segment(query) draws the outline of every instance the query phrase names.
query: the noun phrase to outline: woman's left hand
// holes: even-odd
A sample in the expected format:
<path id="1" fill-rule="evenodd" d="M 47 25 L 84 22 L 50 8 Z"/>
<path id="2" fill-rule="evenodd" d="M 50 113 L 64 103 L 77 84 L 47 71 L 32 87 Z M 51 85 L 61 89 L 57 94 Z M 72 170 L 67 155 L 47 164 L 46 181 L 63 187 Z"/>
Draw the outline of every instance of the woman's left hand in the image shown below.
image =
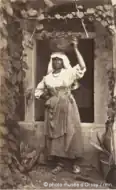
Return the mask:
<path id="1" fill-rule="evenodd" d="M 76 47 L 77 49 L 78 43 L 78 42 L 77 38 L 73 38 L 72 43 L 75 49 Z"/>

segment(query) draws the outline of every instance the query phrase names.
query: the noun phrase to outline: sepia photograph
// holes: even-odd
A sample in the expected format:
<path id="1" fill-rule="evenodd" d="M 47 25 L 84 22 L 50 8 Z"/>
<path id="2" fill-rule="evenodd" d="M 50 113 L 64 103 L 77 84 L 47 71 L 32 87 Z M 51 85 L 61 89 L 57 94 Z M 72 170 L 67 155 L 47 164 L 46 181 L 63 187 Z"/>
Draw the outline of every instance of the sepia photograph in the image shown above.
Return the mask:
<path id="1" fill-rule="evenodd" d="M 116 189 L 116 0 L 0 0 L 0 100 L 0 189 L 18 189 L 22 190 L 35 189 Z"/>

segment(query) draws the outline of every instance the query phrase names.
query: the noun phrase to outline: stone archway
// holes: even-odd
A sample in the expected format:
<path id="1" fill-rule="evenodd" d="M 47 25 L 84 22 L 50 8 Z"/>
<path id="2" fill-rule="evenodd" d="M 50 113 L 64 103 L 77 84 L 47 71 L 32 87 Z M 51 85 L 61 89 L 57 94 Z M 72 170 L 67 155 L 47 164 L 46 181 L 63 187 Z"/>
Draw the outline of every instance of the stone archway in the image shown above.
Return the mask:
<path id="1" fill-rule="evenodd" d="M 48 28 L 46 31 L 46 25 L 49 23 L 53 29 L 53 22 L 62 22 L 62 19 L 65 24 L 65 19 L 69 19 L 67 21 L 75 19 L 76 16 L 77 20 L 82 19 L 86 19 L 93 23 L 96 21 L 101 23 L 102 26 L 112 35 L 114 31 L 114 30 L 111 30 L 111 28 L 113 29 L 114 23 L 113 16 L 113 12 L 111 4 L 103 4 L 101 5 L 97 5 L 93 8 L 90 7 L 83 11 L 83 6 L 81 5 L 77 6 L 79 7 L 79 13 L 76 8 L 74 13 L 74 11 L 70 13 L 69 12 L 62 15 L 62 10 L 61 13 L 58 13 L 58 9 L 59 11 L 61 7 L 59 4 L 54 10 L 54 7 L 52 8 L 45 14 L 42 13 L 38 18 L 39 19 L 41 24 L 44 23 L 43 26 L 44 26 L 44 30 L 40 29 L 40 32 L 37 28 L 37 33 L 35 33 L 35 37 L 36 35 L 38 39 L 42 39 L 44 38 L 48 39 L 53 38 L 60 38 L 60 36 L 71 36 L 71 32 L 69 30 L 69 33 L 65 32 L 63 34 L 62 30 L 58 32 L 57 33 L 57 28 L 54 27 L 54 31 L 52 33 L 51 29 L 50 32 Z M 73 35 L 77 36 L 81 38 L 88 38 L 85 31 L 82 34 L 82 30 L 80 33 L 79 31 L 77 35 L 76 33 L 74 34 L 73 32 Z M 109 16 L 108 19 L 110 16 L 110 20 L 106 21 L 104 17 L 101 20 L 101 13 Z M 91 33 L 89 30 L 90 37 L 91 39 Z M 45 23 L 46 21 L 47 23 L 47 24 Z M 49 28 L 49 26 L 47 27 Z"/>
<path id="2" fill-rule="evenodd" d="M 60 20 L 71 19 L 76 16 L 83 19 L 85 15 L 86 16 L 87 16 L 89 20 L 94 22 L 96 20 L 100 22 L 103 26 L 104 27 L 110 32 L 111 32 L 112 36 L 113 46 L 113 65 L 114 71 L 115 69 L 115 51 L 116 41 L 115 37 L 116 33 L 115 28 L 115 21 L 114 17 L 115 7 L 115 3 L 113 0 L 111 1 L 97 1 L 93 3 L 94 4 L 92 7 L 92 3 L 91 1 L 85 1 L 87 2 L 81 1 L 77 1 L 77 4 L 76 13 L 72 12 L 73 13 L 68 13 L 62 16 L 63 15 L 58 13 L 63 11 L 59 9 L 63 6 L 61 5 L 59 5 L 54 8 L 56 9 L 54 9 L 51 4 L 49 11 L 48 9 L 48 20 L 55 20 L 53 19 Z M 106 24 L 106 20 L 104 19 L 104 15 L 107 15 L 108 14 L 109 18 L 111 15 L 111 23 L 109 20 Z M 82 12 L 81 13 L 81 9 L 83 9 L 83 5 L 85 5 L 84 8 L 86 7 L 87 9 L 87 10 L 86 14 Z M 100 16 L 102 11 L 103 17 L 103 19 L 100 18 Z M 79 5 L 80 15 L 79 14 L 78 10 L 77 12 L 78 7 Z M 90 3 L 88 8 L 85 6 L 87 6 L 88 2 Z M 97 11 L 95 11 L 94 6 L 95 4 Z M 116 92 L 115 88 L 114 87 L 114 96 Z M 40 15 L 40 20 L 42 19 L 42 15 Z M 110 14 L 109 15 L 109 10 L 111 10 Z M 113 8 L 112 6 L 113 4 Z M 115 74 L 115 70 L 114 72 Z M 66 3 L 65 4 L 66 6 Z"/>
<path id="3" fill-rule="evenodd" d="M 64 18 L 60 15 L 59 14 L 52 16 L 52 17 L 43 13 L 39 15 L 38 20 L 41 22 L 35 26 L 34 29 L 35 29 L 34 31 L 34 35 L 30 35 L 28 31 L 28 33 L 29 35 L 27 39 L 28 39 L 32 36 L 36 38 L 37 36 L 37 39 L 43 39 L 55 37 L 57 36 L 58 38 L 58 33 L 56 31 L 52 32 L 47 29 L 46 31 L 46 26 L 47 25 L 43 24 L 46 20 L 46 22 L 52 20 L 56 20 L 60 21 L 60 19 L 63 20 Z M 112 25 L 114 23 L 111 20 L 111 26 L 112 26 L 111 28 L 106 26 L 106 22 L 105 25 L 103 21 L 102 25 L 104 28 L 105 26 L 107 30 L 111 35 L 111 37 L 113 33 L 114 35 L 115 30 L 113 30 L 116 28 L 113 28 L 114 25 Z M 87 8 L 89 9 L 88 12 L 88 18 L 89 16 L 91 17 L 93 13 L 94 10 L 91 8 Z M 81 32 L 77 35 L 76 33 L 75 36 L 79 36 L 78 35 L 83 38 L 83 37 L 85 38 L 87 37 L 85 33 L 82 34 Z M 109 7 L 112 9 L 111 5 L 106 5 L 105 9 L 103 4 L 102 3 L 103 8 L 102 6 L 103 10 L 106 9 L 110 10 L 109 9 Z M 68 14 L 63 17 L 65 17 L 69 19 L 73 19 L 71 15 Z M 60 32 L 59 31 L 59 35 L 65 35 Z M 102 9 L 101 8 L 100 4 L 97 8 L 100 9 L 98 8 Z M 35 121 L 34 116 L 33 114 L 33 121 Z M 33 87 L 36 85 L 32 84 L 34 85 L 32 88 L 34 89 L 36 87 Z M 113 14 L 111 13 L 112 14 L 111 18 L 113 19 Z M 31 123 L 31 117 L 28 117 L 30 120 Z M 112 93 L 112 91 L 114 89 L 110 89 Z M 32 105 L 33 107 L 33 111 L 34 109 L 34 105 Z M 43 25 L 44 28 L 42 28 L 42 23 Z M 92 34 L 89 33 L 91 38 L 91 36 Z M 114 29 L 112 30 L 109 30 L 112 28 Z M 111 94 L 111 98 L 112 100 L 112 96 Z M 82 9 L 82 7 L 79 8 Z M 30 51 L 33 52 L 33 51 L 34 50 Z M 113 80 L 113 79 L 114 78 L 110 79 Z M 67 35 L 66 32 L 65 34 Z M 67 34 L 70 35 L 72 34 Z M 92 10 L 92 14 L 91 12 Z M 105 109 L 107 109 L 106 107 Z M 99 19 L 98 20 L 99 22 Z M 104 19 L 103 20 L 104 22 Z M 32 32 L 33 34 L 33 31 Z M 102 92 L 103 94 L 103 91 Z M 106 105 L 106 102 L 105 103 Z"/>

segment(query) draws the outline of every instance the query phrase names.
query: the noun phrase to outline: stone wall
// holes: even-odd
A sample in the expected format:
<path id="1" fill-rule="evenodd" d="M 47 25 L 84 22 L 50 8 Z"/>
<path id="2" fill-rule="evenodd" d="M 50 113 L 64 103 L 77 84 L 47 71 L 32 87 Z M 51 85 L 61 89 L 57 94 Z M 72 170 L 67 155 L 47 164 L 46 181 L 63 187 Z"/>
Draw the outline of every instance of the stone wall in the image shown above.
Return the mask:
<path id="1" fill-rule="evenodd" d="M 94 77 L 94 101 L 95 109 L 94 107 L 95 119 L 95 123 L 98 124 L 104 124 L 107 119 L 107 108 L 109 99 L 109 95 L 108 78 L 108 74 L 107 72 L 112 68 L 113 62 L 113 57 L 111 40 L 105 30 L 99 23 L 96 28 L 96 36 L 95 43 L 96 41 L 95 54 L 95 58 Z"/>
<path id="2" fill-rule="evenodd" d="M 44 150 L 45 140 L 44 136 L 43 135 L 43 122 L 36 122 L 34 126 L 33 123 L 26 123 L 22 122 L 24 123 L 20 123 L 20 129 L 21 143 L 25 150 L 20 150 L 28 153 L 34 151 L 32 150 L 36 150 L 38 151 L 39 149 Z M 102 125 L 94 125 L 93 127 L 93 124 L 82 124 L 82 132 L 84 143 L 84 163 L 89 164 L 94 164 L 92 165 L 98 168 L 98 162 L 99 162 L 97 158 L 97 152 L 90 143 L 92 139 L 92 141 L 97 142 L 96 133 L 97 132 L 101 135 L 104 131 L 104 126 Z M 40 162 L 42 161 L 43 163 L 43 160 L 40 160 Z"/>

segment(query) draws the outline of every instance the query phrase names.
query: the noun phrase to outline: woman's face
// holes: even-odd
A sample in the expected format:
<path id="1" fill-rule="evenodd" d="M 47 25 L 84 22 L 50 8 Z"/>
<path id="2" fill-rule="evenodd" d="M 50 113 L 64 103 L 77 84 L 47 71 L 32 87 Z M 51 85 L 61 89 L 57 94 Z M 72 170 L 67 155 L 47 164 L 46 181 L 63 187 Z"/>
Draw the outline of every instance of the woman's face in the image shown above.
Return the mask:
<path id="1" fill-rule="evenodd" d="M 55 57 L 56 58 L 52 58 L 52 66 L 54 70 L 58 70 L 63 68 L 63 60 L 61 58 Z"/>

